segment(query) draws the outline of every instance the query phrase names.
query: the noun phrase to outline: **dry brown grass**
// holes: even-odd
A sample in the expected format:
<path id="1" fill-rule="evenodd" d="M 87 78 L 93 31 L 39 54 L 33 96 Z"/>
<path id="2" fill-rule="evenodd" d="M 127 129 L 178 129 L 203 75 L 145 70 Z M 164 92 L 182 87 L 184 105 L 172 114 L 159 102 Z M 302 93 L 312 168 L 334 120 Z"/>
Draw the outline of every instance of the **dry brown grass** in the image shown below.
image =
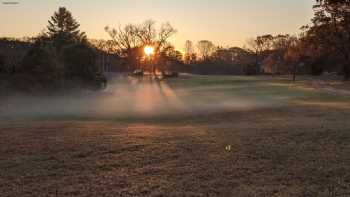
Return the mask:
<path id="1" fill-rule="evenodd" d="M 172 81 L 171 87 L 185 89 L 190 95 L 180 95 L 181 100 L 194 104 L 208 103 L 212 106 L 219 106 L 219 101 L 239 102 L 251 99 L 269 104 L 260 107 L 230 108 L 223 110 L 204 110 L 200 113 L 188 114 L 179 114 L 149 118 L 143 117 L 127 117 L 118 119 L 98 117 L 85 117 L 78 113 L 46 118 L 33 121 L 25 119 L 10 122 L 6 119 L 0 123 L 0 197 L 59 197 L 63 196 L 92 197 L 107 196 L 111 197 L 122 196 L 128 197 L 147 196 L 155 197 L 166 196 L 234 196 L 253 197 L 257 196 L 278 197 L 346 197 L 350 196 L 350 103 L 346 94 L 332 91 L 308 89 L 307 80 L 292 84 L 286 79 L 260 77 L 198 77 L 194 79 Z"/>
<path id="2" fill-rule="evenodd" d="M 2 197 L 51 196 L 350 196 L 350 131 L 350 112 L 335 108 L 295 106 L 289 108 L 264 109 L 249 111 L 237 111 L 192 117 L 203 119 L 205 123 L 201 121 L 182 120 L 175 123 L 145 123 L 139 122 L 131 123 L 99 122 L 37 122 L 0 124 L 0 191 Z M 225 150 L 230 145 L 232 150 Z"/>

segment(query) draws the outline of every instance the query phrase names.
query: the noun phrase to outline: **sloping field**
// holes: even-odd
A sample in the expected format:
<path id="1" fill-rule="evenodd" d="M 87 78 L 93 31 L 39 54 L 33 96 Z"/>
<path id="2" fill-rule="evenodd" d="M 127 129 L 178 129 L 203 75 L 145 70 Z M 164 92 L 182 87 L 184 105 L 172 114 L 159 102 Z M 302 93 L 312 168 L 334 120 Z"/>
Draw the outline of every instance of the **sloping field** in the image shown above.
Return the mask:
<path id="1" fill-rule="evenodd" d="M 348 95 L 332 86 L 332 91 L 327 90 L 331 83 L 315 88 L 309 79 L 292 85 L 286 78 L 256 77 L 207 77 L 190 76 L 180 79 L 160 83 L 127 79 L 118 79 L 106 92 L 84 97 L 71 97 L 67 100 L 60 98 L 28 98 L 25 103 L 22 99 L 9 99 L 2 105 L 0 129 L 0 196 L 122 196 L 350 196 L 350 101 Z M 20 106 L 17 110 L 11 110 L 13 105 Z"/>

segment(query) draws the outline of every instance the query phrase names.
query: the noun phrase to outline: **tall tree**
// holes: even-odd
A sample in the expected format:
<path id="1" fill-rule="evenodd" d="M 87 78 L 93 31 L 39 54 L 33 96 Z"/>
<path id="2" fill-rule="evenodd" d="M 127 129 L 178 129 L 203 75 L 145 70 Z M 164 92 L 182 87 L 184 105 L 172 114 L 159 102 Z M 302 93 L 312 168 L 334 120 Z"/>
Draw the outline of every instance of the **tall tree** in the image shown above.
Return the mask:
<path id="1" fill-rule="evenodd" d="M 204 60 L 208 60 L 210 56 L 214 53 L 216 48 L 214 44 L 210 41 L 206 40 L 202 40 L 198 42 L 197 46 L 199 54 L 203 61 Z"/>
<path id="2" fill-rule="evenodd" d="M 305 53 L 305 46 L 302 40 L 298 39 L 296 39 L 287 49 L 285 53 L 283 58 L 287 63 L 291 65 L 292 72 L 293 76 L 293 80 L 294 82 L 296 81 L 296 77 L 298 70 L 299 65 L 302 65 L 303 63 L 303 59 L 305 56 L 304 51 Z"/>
<path id="3" fill-rule="evenodd" d="M 314 6 L 315 14 L 312 20 L 312 25 L 306 27 L 307 31 L 306 35 L 309 41 L 313 42 L 312 43 L 318 51 L 322 51 L 324 55 L 322 56 L 330 56 L 334 58 L 341 56 L 343 60 L 342 67 L 342 71 L 345 80 L 350 80 L 350 0 L 316 0 L 316 5 Z"/>
<path id="4" fill-rule="evenodd" d="M 186 64 L 190 64 L 194 62 L 196 59 L 195 50 L 193 44 L 193 42 L 189 40 L 188 39 L 185 43 L 184 52 L 184 60 Z"/>
<path id="5" fill-rule="evenodd" d="M 280 34 L 272 37 L 272 42 L 271 46 L 266 53 L 267 57 L 264 61 L 264 65 L 266 69 L 267 66 L 272 73 L 272 74 L 279 73 L 293 73 L 293 69 L 291 65 L 290 65 L 292 62 L 290 57 L 289 56 L 289 60 L 286 55 L 288 51 L 292 53 L 292 46 L 295 50 L 295 46 L 297 45 L 298 38 L 294 36 L 290 36 L 289 34 L 285 34 L 285 35 Z"/>
<path id="6" fill-rule="evenodd" d="M 86 35 L 85 33 L 80 31 L 79 29 L 80 25 L 73 17 L 70 11 L 69 11 L 64 7 L 60 7 L 58 11 L 54 13 L 54 14 L 48 22 L 49 23 L 47 27 L 48 31 L 47 32 L 48 36 L 53 40 L 56 47 L 60 48 L 64 46 L 69 44 L 81 42 L 86 40 Z"/>
<path id="7" fill-rule="evenodd" d="M 256 71 L 257 73 L 260 72 L 260 62 L 262 59 L 261 57 L 265 51 L 267 51 L 271 49 L 273 41 L 273 36 L 269 34 L 266 35 L 261 36 L 257 36 L 257 38 L 248 40 L 248 44 L 250 47 L 255 53 L 256 58 L 255 56 L 256 62 L 255 60 Z"/>
<path id="8" fill-rule="evenodd" d="M 175 28 L 169 23 L 162 23 L 158 29 L 156 23 L 152 20 L 147 20 L 140 24 L 129 24 L 123 27 L 116 28 L 106 27 L 105 30 L 109 35 L 114 46 L 119 55 L 127 60 L 128 67 L 137 67 L 144 55 L 142 52 L 143 47 L 149 45 L 154 48 L 154 57 L 159 57 L 162 52 L 167 49 L 168 43 L 169 38 L 177 32 Z"/>

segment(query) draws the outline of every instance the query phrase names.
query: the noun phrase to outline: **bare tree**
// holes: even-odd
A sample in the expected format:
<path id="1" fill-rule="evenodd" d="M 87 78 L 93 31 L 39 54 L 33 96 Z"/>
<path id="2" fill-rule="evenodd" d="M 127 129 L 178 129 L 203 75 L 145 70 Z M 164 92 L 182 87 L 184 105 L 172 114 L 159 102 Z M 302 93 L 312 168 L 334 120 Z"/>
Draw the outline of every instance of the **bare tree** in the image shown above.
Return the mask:
<path id="1" fill-rule="evenodd" d="M 111 39 L 109 43 L 110 44 L 114 45 L 115 50 L 122 56 L 128 55 L 128 53 L 131 49 L 135 48 L 140 45 L 140 41 L 138 39 L 138 30 L 136 26 L 131 24 L 129 24 L 124 27 L 118 26 L 120 27 L 116 28 L 105 27 L 105 30 L 109 35 Z"/>
<path id="2" fill-rule="evenodd" d="M 111 54 L 117 54 L 118 52 L 118 50 L 114 45 L 112 40 L 93 39 L 89 39 L 89 43 L 97 49 L 106 53 Z"/>
<path id="3" fill-rule="evenodd" d="M 162 48 L 164 45 L 168 43 L 168 39 L 172 36 L 178 31 L 172 27 L 170 23 L 167 22 L 162 24 L 159 30 L 158 37 L 156 42 L 157 42 L 156 48 L 156 52 L 159 52 Z"/>
<path id="4" fill-rule="evenodd" d="M 196 59 L 195 48 L 194 50 L 193 42 L 189 40 L 188 39 L 185 43 L 184 52 L 184 60 L 186 64 L 190 64 L 194 62 Z"/>
<path id="5" fill-rule="evenodd" d="M 202 40 L 198 42 L 197 46 L 200 57 L 204 60 L 206 60 L 214 53 L 216 48 L 214 44 L 210 41 L 206 40 Z"/>
<path id="6" fill-rule="evenodd" d="M 195 52 L 193 45 L 193 42 L 189 40 L 188 39 L 185 43 L 185 49 L 184 47 L 185 54 L 191 54 Z"/>
<path id="7" fill-rule="evenodd" d="M 301 63 L 302 65 L 302 58 L 304 54 L 302 53 L 304 52 L 306 47 L 305 47 L 303 42 L 296 37 L 294 37 L 293 36 L 292 41 L 289 45 L 283 57 L 285 61 L 292 65 L 293 82 L 297 81 L 296 80 L 296 76 L 298 71 L 298 67 Z"/>
<path id="8" fill-rule="evenodd" d="M 260 58 L 263 52 L 271 49 L 273 45 L 273 36 L 269 34 L 265 35 L 256 37 L 258 38 L 249 39 L 247 44 L 250 48 L 250 49 L 254 51 L 256 56 L 256 72 L 258 73 L 260 70 Z"/>
<path id="9" fill-rule="evenodd" d="M 149 45 L 153 47 L 155 52 L 154 57 L 155 58 L 159 57 L 160 53 L 165 49 L 169 39 L 172 36 L 177 32 L 175 28 L 169 23 L 162 23 L 157 30 L 156 22 L 152 20 L 147 20 L 140 24 L 129 24 L 123 27 L 115 28 L 106 27 L 105 30 L 109 34 L 111 38 L 111 42 L 117 50 L 119 55 L 128 59 L 128 64 L 139 64 L 141 58 L 145 55 L 142 52 L 142 48 Z"/>
<path id="10" fill-rule="evenodd" d="M 169 38 L 177 32 L 175 28 L 172 27 L 170 23 L 165 23 L 161 24 L 160 28 L 157 30 L 156 26 L 156 22 L 152 20 L 148 20 L 139 25 L 135 24 L 129 24 L 124 27 L 119 26 L 119 28 L 111 28 L 107 26 L 105 29 L 110 36 L 115 46 L 119 48 L 120 51 L 126 51 L 135 48 L 148 45 L 152 46 L 159 52 L 163 46 L 167 43 Z"/>

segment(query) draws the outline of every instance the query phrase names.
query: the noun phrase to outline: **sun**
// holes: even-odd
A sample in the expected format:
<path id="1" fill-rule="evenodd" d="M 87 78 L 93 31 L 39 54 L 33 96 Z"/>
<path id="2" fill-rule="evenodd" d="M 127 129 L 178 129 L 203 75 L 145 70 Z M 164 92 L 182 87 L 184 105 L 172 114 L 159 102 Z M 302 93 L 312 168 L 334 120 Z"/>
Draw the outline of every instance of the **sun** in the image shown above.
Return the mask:
<path id="1" fill-rule="evenodd" d="M 150 56 L 154 54 L 154 47 L 150 46 L 146 46 L 144 49 L 144 53 L 148 56 Z"/>

